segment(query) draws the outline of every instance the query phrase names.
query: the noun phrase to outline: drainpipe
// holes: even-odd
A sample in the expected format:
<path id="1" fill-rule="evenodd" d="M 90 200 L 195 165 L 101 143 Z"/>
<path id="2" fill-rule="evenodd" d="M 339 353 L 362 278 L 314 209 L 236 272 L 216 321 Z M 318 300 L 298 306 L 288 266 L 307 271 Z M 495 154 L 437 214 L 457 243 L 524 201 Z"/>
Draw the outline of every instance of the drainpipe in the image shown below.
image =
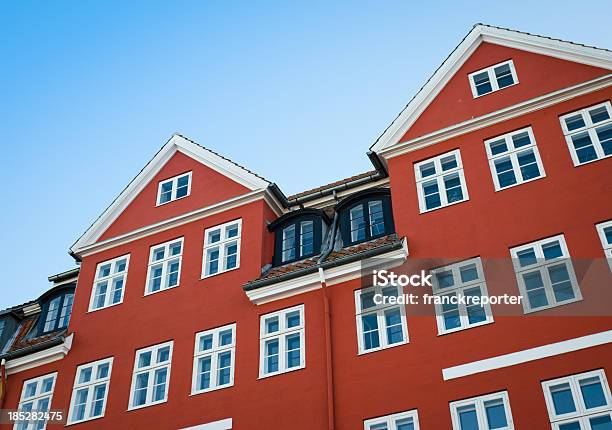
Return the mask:
<path id="1" fill-rule="evenodd" d="M 327 408 L 328 430 L 334 430 L 335 417 L 334 406 L 333 366 L 332 361 L 331 328 L 331 318 L 329 302 L 328 291 L 325 278 L 324 269 L 319 266 L 319 275 L 323 293 L 324 315 L 324 330 L 326 359 L 326 376 Z"/>
<path id="2" fill-rule="evenodd" d="M 7 389 L 7 382 L 5 366 L 6 360 L 3 358 L 0 362 L 0 408 L 2 408 Z"/>

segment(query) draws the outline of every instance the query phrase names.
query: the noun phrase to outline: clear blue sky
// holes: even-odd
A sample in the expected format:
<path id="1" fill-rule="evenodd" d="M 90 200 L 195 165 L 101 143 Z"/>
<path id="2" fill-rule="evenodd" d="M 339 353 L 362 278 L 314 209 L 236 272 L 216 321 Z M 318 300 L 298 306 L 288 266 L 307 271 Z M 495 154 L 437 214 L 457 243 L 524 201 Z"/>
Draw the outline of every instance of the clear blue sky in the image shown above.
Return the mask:
<path id="1" fill-rule="evenodd" d="M 506 2 L 419 2 L 409 1 L 351 2 L 123 1 L 5 2 L 0 13 L 0 128 L 2 139 L 2 208 L 0 215 L 2 225 L 0 309 L 37 297 L 49 286 L 46 276 L 74 267 L 67 249 L 136 174 L 175 130 L 225 155 L 279 184 L 287 195 L 370 169 L 367 149 L 475 23 L 482 22 L 612 48 L 612 4 L 608 1 L 574 2 L 512 1 Z"/>

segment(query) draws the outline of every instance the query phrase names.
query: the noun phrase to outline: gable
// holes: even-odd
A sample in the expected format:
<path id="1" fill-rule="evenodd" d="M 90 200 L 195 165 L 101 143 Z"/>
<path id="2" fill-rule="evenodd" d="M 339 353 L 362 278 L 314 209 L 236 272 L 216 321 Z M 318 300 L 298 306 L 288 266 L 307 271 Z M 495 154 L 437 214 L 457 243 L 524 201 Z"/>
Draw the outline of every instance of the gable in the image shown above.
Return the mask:
<path id="1" fill-rule="evenodd" d="M 177 151 L 143 189 L 121 213 L 113 223 L 104 232 L 98 240 L 103 240 L 123 234 L 164 220 L 244 194 L 251 190 L 208 167 L 179 151 Z M 191 189 L 189 196 L 157 206 L 158 187 L 159 182 L 191 171 Z"/>
<path id="2" fill-rule="evenodd" d="M 270 183 L 247 169 L 192 141 L 175 133 L 111 204 L 75 243 L 70 249 L 73 254 L 78 255 L 83 250 L 107 239 L 146 227 L 154 227 L 159 223 L 185 215 L 195 210 L 203 211 L 239 196 L 247 196 L 267 190 Z M 192 172 L 190 196 L 157 206 L 157 192 L 160 181 L 188 172 Z"/>
<path id="3" fill-rule="evenodd" d="M 402 142 L 469 119 L 481 116 L 524 101 L 609 74 L 609 70 L 592 66 L 486 42 L 482 42 L 469 57 L 404 135 L 399 139 Z M 508 60 L 512 60 L 519 83 L 476 98 L 473 97 L 468 74 Z"/>

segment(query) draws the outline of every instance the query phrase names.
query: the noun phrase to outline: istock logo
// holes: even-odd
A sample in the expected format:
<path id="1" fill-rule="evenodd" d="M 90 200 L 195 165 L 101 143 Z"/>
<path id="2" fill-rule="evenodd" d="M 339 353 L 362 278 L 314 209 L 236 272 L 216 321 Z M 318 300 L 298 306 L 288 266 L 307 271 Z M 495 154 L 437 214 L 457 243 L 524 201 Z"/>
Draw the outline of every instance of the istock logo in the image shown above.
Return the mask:
<path id="1" fill-rule="evenodd" d="M 384 270 L 373 270 L 373 285 L 378 286 L 399 285 L 403 287 L 408 285 L 424 287 L 427 286 L 432 287 L 431 279 L 432 275 L 431 274 L 427 274 L 425 270 L 421 270 L 419 274 L 408 275 L 406 274 L 398 274 Z"/>

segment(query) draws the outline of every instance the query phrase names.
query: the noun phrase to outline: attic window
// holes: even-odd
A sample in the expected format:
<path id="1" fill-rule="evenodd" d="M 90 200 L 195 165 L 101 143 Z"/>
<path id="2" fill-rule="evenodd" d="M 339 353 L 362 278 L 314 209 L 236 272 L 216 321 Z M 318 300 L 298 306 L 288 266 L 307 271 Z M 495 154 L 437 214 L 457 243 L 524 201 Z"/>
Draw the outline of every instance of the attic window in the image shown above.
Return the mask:
<path id="1" fill-rule="evenodd" d="M 394 232 L 390 195 L 388 190 L 367 190 L 367 192 L 354 195 L 339 204 L 337 208 L 340 213 L 340 228 L 344 246 L 351 245 L 367 241 L 390 234 Z"/>
<path id="2" fill-rule="evenodd" d="M 41 316 L 41 324 L 39 334 L 43 334 L 66 328 L 70 318 L 74 296 L 73 290 L 68 290 L 53 296 L 43 304 Z"/>
<path id="3" fill-rule="evenodd" d="M 274 264 L 276 266 L 281 265 L 311 257 L 320 253 L 322 239 L 326 231 L 329 220 L 325 214 L 321 211 L 316 209 L 304 209 L 291 212 L 278 219 L 268 227 L 275 233 L 275 241 Z"/>
<path id="4" fill-rule="evenodd" d="M 187 173 L 170 178 L 159 183 L 157 199 L 157 206 L 159 206 L 173 201 L 182 198 L 189 196 L 191 188 L 191 181 L 192 171 Z"/>
<path id="5" fill-rule="evenodd" d="M 485 68 L 469 74 L 469 79 L 474 99 L 476 98 L 502 89 L 519 83 L 512 59 L 504 62 Z"/>

